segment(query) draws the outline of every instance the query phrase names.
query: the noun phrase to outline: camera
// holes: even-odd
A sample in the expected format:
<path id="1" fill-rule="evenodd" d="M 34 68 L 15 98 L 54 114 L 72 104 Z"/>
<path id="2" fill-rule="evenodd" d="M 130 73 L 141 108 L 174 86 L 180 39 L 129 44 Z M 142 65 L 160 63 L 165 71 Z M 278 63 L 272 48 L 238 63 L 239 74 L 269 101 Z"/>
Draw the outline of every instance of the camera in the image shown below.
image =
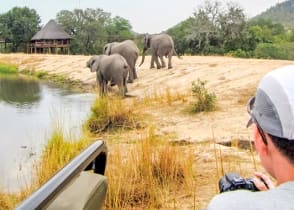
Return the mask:
<path id="1" fill-rule="evenodd" d="M 259 191 L 256 187 L 252 179 L 245 179 L 242 177 L 237 173 L 232 173 L 232 172 L 224 175 L 219 181 L 219 187 L 220 193 L 228 191 L 238 190 L 240 189 L 244 189 L 252 191 Z"/>

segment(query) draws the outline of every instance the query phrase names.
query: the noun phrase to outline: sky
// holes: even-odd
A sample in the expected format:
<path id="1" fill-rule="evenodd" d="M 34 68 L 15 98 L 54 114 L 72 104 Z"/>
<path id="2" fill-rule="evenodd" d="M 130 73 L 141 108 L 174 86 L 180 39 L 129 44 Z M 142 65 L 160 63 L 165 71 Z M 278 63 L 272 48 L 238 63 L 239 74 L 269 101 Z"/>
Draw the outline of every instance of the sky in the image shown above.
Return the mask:
<path id="1" fill-rule="evenodd" d="M 111 13 L 112 17 L 119 16 L 129 21 L 133 28 L 133 31 L 140 33 L 159 33 L 172 27 L 193 15 L 193 12 L 197 10 L 198 7 L 204 4 L 205 0 L 49 0 L 45 1 L 39 0 L 1 0 L 0 14 L 6 13 L 15 6 L 20 7 L 26 6 L 32 9 L 35 9 L 41 18 L 41 24 L 44 25 L 51 19 L 55 19 L 57 13 L 62 10 L 67 10 L 72 11 L 77 8 L 82 9 L 91 8 L 95 9 L 99 8 L 106 12 Z M 217 0 L 224 3 L 231 2 L 235 2 L 244 9 L 244 12 L 248 18 L 252 17 L 281 2 L 284 0 Z"/>

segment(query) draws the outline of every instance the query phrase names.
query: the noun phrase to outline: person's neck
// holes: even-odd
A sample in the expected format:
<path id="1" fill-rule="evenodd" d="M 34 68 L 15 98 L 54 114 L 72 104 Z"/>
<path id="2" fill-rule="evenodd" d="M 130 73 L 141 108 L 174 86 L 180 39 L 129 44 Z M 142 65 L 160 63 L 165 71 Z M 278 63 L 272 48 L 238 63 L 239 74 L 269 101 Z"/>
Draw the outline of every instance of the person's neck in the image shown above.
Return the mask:
<path id="1" fill-rule="evenodd" d="M 274 175 L 276 179 L 277 183 L 277 185 L 279 185 L 289 181 L 294 181 L 294 166 L 288 159 L 281 155 L 279 155 L 273 160 L 274 170 Z"/>

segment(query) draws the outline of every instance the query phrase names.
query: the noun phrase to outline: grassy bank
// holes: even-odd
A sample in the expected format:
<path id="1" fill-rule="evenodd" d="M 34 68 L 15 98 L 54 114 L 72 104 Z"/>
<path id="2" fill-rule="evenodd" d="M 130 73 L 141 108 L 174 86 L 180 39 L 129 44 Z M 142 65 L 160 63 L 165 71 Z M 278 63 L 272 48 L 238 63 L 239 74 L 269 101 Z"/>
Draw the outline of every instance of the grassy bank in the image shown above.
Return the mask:
<path id="1" fill-rule="evenodd" d="M 17 74 L 35 78 L 42 80 L 44 80 L 49 81 L 62 86 L 62 87 L 80 91 L 85 92 L 89 92 L 93 88 L 88 85 L 82 84 L 82 82 L 78 80 L 74 80 L 70 79 L 64 75 L 51 73 L 50 74 L 46 71 L 38 70 L 39 71 L 26 69 L 19 70 L 18 66 L 13 64 L 0 61 L 0 75 L 4 76 L 15 75 Z"/>
<path id="2" fill-rule="evenodd" d="M 92 114 L 85 123 L 83 136 L 80 140 L 73 142 L 68 138 L 64 136 L 62 130 L 54 130 L 34 171 L 36 178 L 31 185 L 17 194 L 12 195 L 4 193 L 0 194 L 0 206 L 6 209 L 12 209 L 20 202 L 46 181 L 56 172 L 96 138 L 105 139 L 109 149 L 106 173 L 109 185 L 105 205 L 105 209 L 199 209 L 204 208 L 213 195 L 218 193 L 218 180 L 226 171 L 236 171 L 246 177 L 253 173 L 260 166 L 256 164 L 254 151 L 250 148 L 246 150 L 240 149 L 237 144 L 226 147 L 216 143 L 212 130 L 211 139 L 201 142 L 177 141 L 175 132 L 163 132 L 159 130 L 163 119 L 155 119 L 152 114 L 157 110 L 163 111 L 167 109 L 178 110 L 184 114 L 193 114 L 185 110 L 191 110 L 190 106 L 193 99 L 191 93 L 179 94 L 173 94 L 168 90 L 163 94 L 155 93 L 151 96 L 143 98 L 130 98 L 124 99 L 113 97 L 99 98 L 93 104 L 91 110 Z M 206 95 L 206 91 L 197 90 L 193 93 L 202 93 L 197 96 Z M 210 106 L 212 99 L 207 102 Z M 44 75 L 38 77 L 46 78 Z"/>
<path id="3" fill-rule="evenodd" d="M 0 64 L 0 75 L 15 74 L 16 74 L 18 70 L 17 71 L 17 66 L 9 64 L 1 63 Z"/>

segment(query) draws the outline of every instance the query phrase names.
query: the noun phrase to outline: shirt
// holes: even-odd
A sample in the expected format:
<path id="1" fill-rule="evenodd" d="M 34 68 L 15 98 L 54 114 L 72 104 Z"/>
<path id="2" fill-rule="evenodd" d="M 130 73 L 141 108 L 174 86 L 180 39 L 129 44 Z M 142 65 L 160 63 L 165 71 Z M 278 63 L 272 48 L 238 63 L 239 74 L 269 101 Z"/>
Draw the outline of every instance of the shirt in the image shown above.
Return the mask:
<path id="1" fill-rule="evenodd" d="M 261 191 L 255 192 L 247 190 L 242 190 L 230 191 L 222 193 L 214 197 L 211 201 L 206 210 L 294 210 L 294 181 L 284 183 L 273 189 L 265 191 Z"/>

